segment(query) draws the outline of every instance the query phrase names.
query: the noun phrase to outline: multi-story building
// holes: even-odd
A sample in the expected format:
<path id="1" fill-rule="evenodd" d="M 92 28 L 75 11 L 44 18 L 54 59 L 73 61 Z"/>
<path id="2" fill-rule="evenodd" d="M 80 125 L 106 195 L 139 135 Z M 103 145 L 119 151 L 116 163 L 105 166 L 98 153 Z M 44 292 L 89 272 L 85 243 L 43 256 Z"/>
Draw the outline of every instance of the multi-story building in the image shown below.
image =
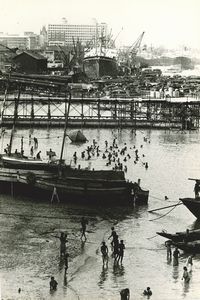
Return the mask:
<path id="1" fill-rule="evenodd" d="M 0 35 L 0 43 L 10 48 L 13 48 L 26 49 L 28 45 L 28 41 L 27 36 L 13 35 L 2 35 L 4 34 Z"/>
<path id="2" fill-rule="evenodd" d="M 73 45 L 73 41 L 75 42 L 78 40 L 82 42 L 82 44 L 85 44 L 92 41 L 96 37 L 103 35 L 107 35 L 107 25 L 106 23 L 102 23 L 94 25 L 86 25 L 84 24 L 80 25 L 76 25 L 68 24 L 66 21 L 62 24 L 49 24 L 48 27 L 48 42 L 49 46 L 52 45 L 58 45 L 62 46 Z"/>
<path id="3" fill-rule="evenodd" d="M 6 34 L 6 35 L 1 33 L 0 36 L 0 44 L 2 44 L 8 47 L 9 48 L 17 48 L 22 50 L 29 49 L 29 50 L 38 49 L 39 42 L 38 39 L 38 35 L 37 35 L 32 32 L 25 32 L 24 35 L 10 35 Z"/>

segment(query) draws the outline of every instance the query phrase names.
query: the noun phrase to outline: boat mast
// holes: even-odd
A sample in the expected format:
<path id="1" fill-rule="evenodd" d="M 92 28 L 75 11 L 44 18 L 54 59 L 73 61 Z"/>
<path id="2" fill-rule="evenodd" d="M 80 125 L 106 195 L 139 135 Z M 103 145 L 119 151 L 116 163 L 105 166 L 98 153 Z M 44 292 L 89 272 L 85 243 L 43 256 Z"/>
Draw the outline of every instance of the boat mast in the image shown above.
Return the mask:
<path id="1" fill-rule="evenodd" d="M 15 98 L 14 116 L 13 124 L 11 132 L 9 147 L 8 151 L 8 155 L 10 155 L 12 150 L 12 143 L 14 134 L 15 126 L 18 115 L 18 105 L 20 97 L 21 91 L 21 86 L 19 86 L 18 94 L 17 98 Z"/>
<path id="2" fill-rule="evenodd" d="M 68 108 L 66 105 L 65 108 L 65 124 L 63 136 L 63 137 L 61 150 L 59 163 L 61 166 L 62 162 L 63 154 L 65 142 L 66 136 L 66 132 L 68 123 L 69 115 L 71 100 L 71 92 L 69 92 Z"/>

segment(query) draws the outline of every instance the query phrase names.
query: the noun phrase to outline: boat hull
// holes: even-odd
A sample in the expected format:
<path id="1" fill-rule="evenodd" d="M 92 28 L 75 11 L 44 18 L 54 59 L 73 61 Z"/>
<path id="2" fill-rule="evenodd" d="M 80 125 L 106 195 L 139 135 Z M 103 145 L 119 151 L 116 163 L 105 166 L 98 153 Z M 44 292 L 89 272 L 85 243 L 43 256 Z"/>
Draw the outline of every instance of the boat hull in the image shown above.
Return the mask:
<path id="1" fill-rule="evenodd" d="M 187 240 L 188 242 L 198 240 L 200 239 L 200 230 L 191 230 L 193 231 L 189 231 L 189 233 L 183 232 L 178 232 L 174 234 L 171 234 L 163 231 L 161 232 L 157 232 L 157 234 L 161 236 L 171 240 L 175 242 L 182 242 Z"/>
<path id="2" fill-rule="evenodd" d="M 184 251 L 184 252 L 191 253 L 195 254 L 200 253 L 200 241 L 196 241 L 192 242 L 186 243 L 181 242 L 177 243 L 173 243 L 174 246 Z"/>
<path id="3" fill-rule="evenodd" d="M 180 199 L 183 203 L 190 211 L 197 219 L 200 219 L 200 198 L 180 198 Z"/>
<path id="4" fill-rule="evenodd" d="M 29 196 L 35 199 L 45 199 L 50 200 L 55 189 L 58 196 L 54 195 L 53 200 L 58 201 L 67 202 L 71 201 L 90 202 L 94 204 L 98 203 L 111 205 L 119 203 L 126 205 L 131 205 L 135 204 L 140 205 L 147 204 L 149 191 L 145 191 L 141 190 L 139 194 L 136 196 L 128 183 L 123 178 L 123 174 L 120 172 L 118 173 L 99 171 L 78 170 L 65 168 L 63 171 L 64 175 L 63 177 L 58 177 L 58 174 L 40 170 L 34 171 L 20 170 L 0 168 L 0 180 L 1 184 L 0 191 L 11 192 L 12 189 L 12 194 L 17 195 Z"/>
<path id="5" fill-rule="evenodd" d="M 88 78 L 92 79 L 96 79 L 106 76 L 116 77 L 118 72 L 117 64 L 116 60 L 110 57 L 102 56 L 100 56 L 96 55 L 98 56 L 93 56 L 84 58 L 83 63 L 83 68 L 84 72 Z"/>

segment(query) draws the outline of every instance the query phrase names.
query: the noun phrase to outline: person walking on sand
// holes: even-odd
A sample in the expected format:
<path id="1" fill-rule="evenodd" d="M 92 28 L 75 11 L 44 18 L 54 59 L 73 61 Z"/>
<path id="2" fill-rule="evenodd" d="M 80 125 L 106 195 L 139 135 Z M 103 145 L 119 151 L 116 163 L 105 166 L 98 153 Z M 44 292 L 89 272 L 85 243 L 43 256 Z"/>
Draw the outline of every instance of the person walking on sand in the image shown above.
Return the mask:
<path id="1" fill-rule="evenodd" d="M 86 231 L 86 225 L 88 225 L 88 221 L 89 220 L 85 219 L 85 217 L 82 217 L 81 220 L 81 228 L 82 226 L 81 231 L 82 231 L 81 240 L 84 236 L 85 240 L 88 239 L 86 237 L 86 233 L 85 235 Z"/>

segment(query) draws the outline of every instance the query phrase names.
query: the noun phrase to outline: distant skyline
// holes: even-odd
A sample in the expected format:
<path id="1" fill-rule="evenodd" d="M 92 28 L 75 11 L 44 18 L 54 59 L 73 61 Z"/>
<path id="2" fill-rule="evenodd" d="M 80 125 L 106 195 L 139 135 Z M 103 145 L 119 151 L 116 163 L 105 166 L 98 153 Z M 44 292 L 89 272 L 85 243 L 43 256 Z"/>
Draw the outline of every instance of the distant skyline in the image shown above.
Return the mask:
<path id="1" fill-rule="evenodd" d="M 99 23 L 106 22 L 111 30 L 114 37 L 120 32 L 116 42 L 118 46 L 133 44 L 140 34 L 145 31 L 143 44 L 158 46 L 162 45 L 169 48 L 174 48 L 183 45 L 194 48 L 200 48 L 200 36 L 199 32 L 200 26 L 200 17 L 199 19 L 200 4 L 200 0 L 114 0 L 72 0 L 7 0 L 5 1 L 1 0 L 0 19 L 0 31 L 7 33 L 21 33 L 25 31 L 33 31 L 38 34 L 42 26 L 54 23 L 61 23 L 63 18 L 67 19 L 70 24 L 95 24 L 95 20 Z"/>

